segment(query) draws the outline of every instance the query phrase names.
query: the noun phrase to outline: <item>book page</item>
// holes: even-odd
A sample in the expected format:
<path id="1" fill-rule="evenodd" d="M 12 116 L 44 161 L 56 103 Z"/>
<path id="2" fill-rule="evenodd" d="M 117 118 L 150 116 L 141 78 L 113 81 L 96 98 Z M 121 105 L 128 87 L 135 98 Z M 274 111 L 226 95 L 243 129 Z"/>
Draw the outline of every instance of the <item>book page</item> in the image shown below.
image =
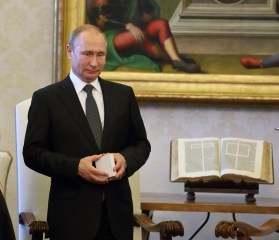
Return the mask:
<path id="1" fill-rule="evenodd" d="M 221 140 L 221 155 L 222 163 L 221 161 L 222 172 L 221 170 L 222 175 L 227 174 L 232 174 L 241 175 L 253 178 L 260 178 L 261 174 L 262 163 L 263 151 L 263 141 L 253 140 L 249 139 L 231 138 L 225 138 Z"/>
<path id="2" fill-rule="evenodd" d="M 215 138 L 197 138 L 193 139 L 178 139 L 178 158 L 179 172 L 179 176 L 187 177 L 191 178 L 192 177 L 197 177 L 210 176 L 214 175 L 219 176 L 220 174 L 220 162 L 219 153 L 220 155 L 219 139 Z"/>
<path id="3" fill-rule="evenodd" d="M 263 155 L 263 159 L 261 175 L 261 179 L 266 183 L 274 184 L 274 179 L 273 162 L 273 148 L 271 143 L 264 141 Z"/>
<path id="4" fill-rule="evenodd" d="M 173 181 L 179 177 L 179 173 L 178 156 L 178 140 L 172 140 L 171 142 L 171 146 L 170 153 L 171 151 L 170 168 L 170 180 Z"/>

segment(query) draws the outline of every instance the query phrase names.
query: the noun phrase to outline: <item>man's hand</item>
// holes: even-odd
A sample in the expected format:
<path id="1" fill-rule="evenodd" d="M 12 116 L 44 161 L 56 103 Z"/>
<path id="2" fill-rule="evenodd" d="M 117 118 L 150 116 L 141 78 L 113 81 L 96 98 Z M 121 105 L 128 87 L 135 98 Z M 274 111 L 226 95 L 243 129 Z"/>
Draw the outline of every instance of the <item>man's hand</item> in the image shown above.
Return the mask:
<path id="1" fill-rule="evenodd" d="M 90 182 L 95 183 L 101 184 L 105 184 L 109 182 L 108 178 L 108 174 L 102 171 L 97 169 L 93 166 L 93 162 L 98 160 L 99 159 L 104 155 L 101 154 L 99 155 L 94 155 L 85 157 L 80 160 L 78 168 L 78 175 L 84 179 Z"/>
<path id="2" fill-rule="evenodd" d="M 115 162 L 115 166 L 114 166 L 113 170 L 116 171 L 116 175 L 108 179 L 111 181 L 120 180 L 123 176 L 125 172 L 127 166 L 125 158 L 119 153 L 113 153 L 114 158 Z"/>

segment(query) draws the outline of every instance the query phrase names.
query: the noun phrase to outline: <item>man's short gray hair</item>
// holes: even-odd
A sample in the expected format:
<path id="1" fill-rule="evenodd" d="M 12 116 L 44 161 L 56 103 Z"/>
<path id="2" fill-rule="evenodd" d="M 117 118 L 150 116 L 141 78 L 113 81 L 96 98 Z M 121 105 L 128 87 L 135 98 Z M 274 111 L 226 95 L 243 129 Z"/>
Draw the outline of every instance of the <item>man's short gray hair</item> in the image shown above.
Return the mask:
<path id="1" fill-rule="evenodd" d="M 82 25 L 78 27 L 74 30 L 73 31 L 70 36 L 69 43 L 72 47 L 74 47 L 74 43 L 77 37 L 83 32 L 90 30 L 92 30 L 103 35 L 105 39 L 105 35 L 104 34 L 97 26 L 89 24 L 85 24 L 83 25 Z"/>

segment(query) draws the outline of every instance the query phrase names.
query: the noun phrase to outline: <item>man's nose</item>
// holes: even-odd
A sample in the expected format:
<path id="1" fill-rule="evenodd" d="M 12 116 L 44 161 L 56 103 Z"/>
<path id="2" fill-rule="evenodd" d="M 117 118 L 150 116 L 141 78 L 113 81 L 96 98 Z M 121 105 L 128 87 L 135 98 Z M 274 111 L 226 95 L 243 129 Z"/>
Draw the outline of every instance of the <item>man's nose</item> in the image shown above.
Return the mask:
<path id="1" fill-rule="evenodd" d="M 97 65 L 97 57 L 96 56 L 92 56 L 91 58 L 90 65 L 95 66 Z"/>

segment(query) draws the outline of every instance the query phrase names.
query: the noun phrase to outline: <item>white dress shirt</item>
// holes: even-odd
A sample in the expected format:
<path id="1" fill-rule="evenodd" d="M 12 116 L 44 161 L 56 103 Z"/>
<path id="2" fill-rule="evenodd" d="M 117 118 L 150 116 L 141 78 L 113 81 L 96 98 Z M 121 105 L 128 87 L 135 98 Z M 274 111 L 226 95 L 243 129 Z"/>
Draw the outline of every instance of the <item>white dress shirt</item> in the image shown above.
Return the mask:
<path id="1" fill-rule="evenodd" d="M 100 116 L 102 127 L 104 127 L 104 106 L 102 90 L 99 81 L 97 77 L 95 80 L 90 83 L 94 88 L 93 89 L 93 96 L 96 102 Z M 71 70 L 70 74 L 70 78 L 74 86 L 79 99 L 84 112 L 86 114 L 85 103 L 87 95 L 85 91 L 83 90 L 84 86 L 88 83 L 86 83 L 81 80 L 74 74 L 72 70 Z"/>

